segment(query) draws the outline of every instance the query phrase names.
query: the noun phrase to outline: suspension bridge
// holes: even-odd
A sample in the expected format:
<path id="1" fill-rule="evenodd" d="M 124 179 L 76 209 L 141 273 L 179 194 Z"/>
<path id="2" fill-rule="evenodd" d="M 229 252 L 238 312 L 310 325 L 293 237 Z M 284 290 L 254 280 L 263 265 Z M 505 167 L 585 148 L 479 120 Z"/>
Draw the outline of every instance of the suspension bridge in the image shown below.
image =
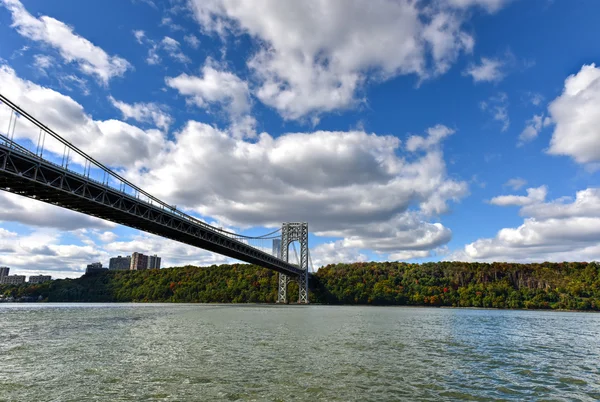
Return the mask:
<path id="1" fill-rule="evenodd" d="M 212 226 L 162 201 L 133 184 L 111 169 L 85 153 L 4 96 L 0 94 L 0 124 L 5 125 L 1 120 L 8 120 L 8 128 L 5 133 L 0 132 L 0 189 L 12 193 L 110 221 L 273 270 L 278 272 L 278 303 L 288 303 L 287 288 L 291 281 L 298 281 L 299 291 L 298 303 L 309 304 L 308 287 L 309 273 L 308 224 L 304 222 L 284 223 L 280 229 L 260 236 L 245 236 Z M 290 260 L 290 244 L 296 256 L 296 265 Z M 299 254 L 293 243 L 298 242 L 300 246 Z M 268 247 L 270 241 L 273 247 Z"/>

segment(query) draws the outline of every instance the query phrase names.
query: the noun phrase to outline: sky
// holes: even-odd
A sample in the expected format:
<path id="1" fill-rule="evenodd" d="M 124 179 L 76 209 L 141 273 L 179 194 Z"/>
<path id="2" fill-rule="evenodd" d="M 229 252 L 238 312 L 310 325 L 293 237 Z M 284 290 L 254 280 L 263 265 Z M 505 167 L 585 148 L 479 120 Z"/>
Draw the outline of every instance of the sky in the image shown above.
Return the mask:
<path id="1" fill-rule="evenodd" d="M 600 2 L 593 0 L 286 0 L 89 0 L 0 0 L 0 92 L 79 148 L 155 196 L 214 225 L 250 235 L 262 234 L 294 221 L 309 222 L 311 258 L 316 267 L 331 263 L 361 261 L 588 261 L 600 259 L 600 48 L 594 39 L 600 37 Z M 11 267 L 11 274 L 50 274 L 57 278 L 80 276 L 88 263 L 99 261 L 106 265 L 110 257 L 138 252 L 163 256 L 163 267 L 191 264 L 203 266 L 230 262 L 225 257 L 0 190 L 0 265 Z M 31 132 L 19 118 L 14 138 L 31 147 Z M 0 131 L 7 132 L 9 112 L 0 104 Z"/>

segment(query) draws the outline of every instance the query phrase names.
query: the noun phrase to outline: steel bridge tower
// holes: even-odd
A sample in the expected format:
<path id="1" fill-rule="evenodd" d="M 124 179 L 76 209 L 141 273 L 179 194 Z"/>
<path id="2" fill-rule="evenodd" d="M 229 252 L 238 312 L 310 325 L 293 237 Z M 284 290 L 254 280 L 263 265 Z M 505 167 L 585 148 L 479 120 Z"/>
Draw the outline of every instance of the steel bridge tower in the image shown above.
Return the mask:
<path id="1" fill-rule="evenodd" d="M 297 280 L 299 287 L 299 295 L 298 304 L 309 304 L 308 289 L 308 257 L 308 223 L 291 222 L 293 223 L 284 223 L 282 227 L 281 248 L 281 253 L 280 257 L 284 262 L 289 262 L 289 247 L 292 242 L 297 241 L 300 243 L 300 267 L 301 273 L 296 277 L 292 277 L 286 274 L 279 273 L 278 299 L 276 303 L 287 303 L 287 288 L 289 283 L 293 280 Z"/>

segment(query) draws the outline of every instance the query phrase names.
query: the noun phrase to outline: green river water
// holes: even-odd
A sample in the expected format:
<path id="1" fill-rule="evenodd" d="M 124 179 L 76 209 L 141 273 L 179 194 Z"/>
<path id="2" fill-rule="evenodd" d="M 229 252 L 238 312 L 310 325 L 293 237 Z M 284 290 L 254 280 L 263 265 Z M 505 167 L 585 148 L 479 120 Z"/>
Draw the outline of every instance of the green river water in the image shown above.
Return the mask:
<path id="1" fill-rule="evenodd" d="M 445 400 L 570 401 L 600 401 L 600 314 L 559 312 L 380 307 L 141 304 L 0 304 L 0 401 L 137 401 L 144 400 L 189 401 L 233 400 L 252 401 L 441 401 Z"/>

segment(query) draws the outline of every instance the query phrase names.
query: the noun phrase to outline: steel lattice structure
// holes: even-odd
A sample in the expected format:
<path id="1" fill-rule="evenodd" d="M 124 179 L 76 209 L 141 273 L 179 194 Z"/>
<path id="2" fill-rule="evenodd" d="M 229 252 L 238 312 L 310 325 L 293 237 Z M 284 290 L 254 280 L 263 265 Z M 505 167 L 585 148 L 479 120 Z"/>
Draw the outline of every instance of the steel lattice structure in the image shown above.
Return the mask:
<path id="1" fill-rule="evenodd" d="M 299 287 L 299 295 L 298 304 L 309 304 L 308 289 L 308 266 L 309 268 L 308 260 L 309 256 L 308 251 L 308 223 L 284 223 L 282 229 L 281 252 L 281 259 L 285 261 L 289 261 L 289 247 L 292 242 L 297 241 L 300 243 L 300 268 L 303 272 L 298 275 L 290 276 L 284 273 L 279 272 L 278 291 L 278 303 L 287 303 L 287 289 L 288 285 L 291 280 L 297 280 Z"/>
<path id="2" fill-rule="evenodd" d="M 302 278 L 303 283 L 307 283 L 308 264 L 303 261 L 301 267 L 247 244 L 242 236 L 216 228 L 186 214 L 145 192 L 81 151 L 6 98 L 0 94 L 0 101 L 12 109 L 10 127 L 13 115 L 24 117 L 45 135 L 50 135 L 65 145 L 66 164 L 63 157 L 63 165 L 58 165 L 42 157 L 43 144 L 39 142 L 35 153 L 19 145 L 7 136 L 0 135 L 0 190 L 6 191 L 83 213 L 164 237 L 273 270 L 289 278 Z M 84 174 L 78 173 L 68 168 L 69 153 L 76 154 L 84 161 Z M 89 177 L 91 168 L 105 172 L 106 180 L 98 181 Z M 109 184 L 118 183 L 118 189 Z"/>

